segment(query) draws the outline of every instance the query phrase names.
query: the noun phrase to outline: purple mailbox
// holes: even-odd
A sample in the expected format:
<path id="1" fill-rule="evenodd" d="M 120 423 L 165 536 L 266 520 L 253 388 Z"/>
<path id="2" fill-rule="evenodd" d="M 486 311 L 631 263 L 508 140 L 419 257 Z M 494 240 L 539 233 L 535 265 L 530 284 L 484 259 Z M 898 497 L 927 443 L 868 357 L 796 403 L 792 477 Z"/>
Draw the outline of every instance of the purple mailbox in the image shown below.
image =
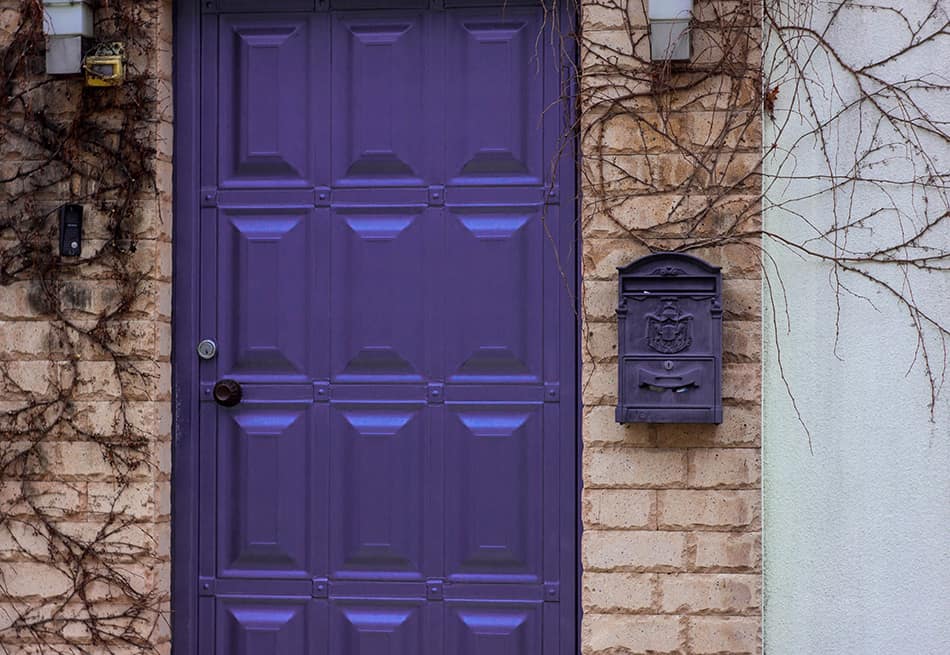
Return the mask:
<path id="1" fill-rule="evenodd" d="M 619 390 L 616 420 L 621 423 L 642 422 L 678 423 L 722 423 L 721 382 L 722 340 L 722 280 L 720 269 L 692 256 L 676 253 L 656 253 L 637 260 L 619 270 L 618 338 Z"/>

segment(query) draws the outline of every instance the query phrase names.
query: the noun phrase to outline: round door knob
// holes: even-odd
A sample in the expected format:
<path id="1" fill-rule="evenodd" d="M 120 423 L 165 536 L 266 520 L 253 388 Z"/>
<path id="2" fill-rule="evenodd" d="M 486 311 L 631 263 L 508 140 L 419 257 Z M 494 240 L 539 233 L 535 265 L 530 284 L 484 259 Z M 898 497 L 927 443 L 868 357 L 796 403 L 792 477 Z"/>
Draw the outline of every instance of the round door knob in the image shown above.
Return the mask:
<path id="1" fill-rule="evenodd" d="M 213 396 L 216 402 L 221 405 L 227 407 L 231 407 L 237 405 L 240 401 L 242 397 L 242 389 L 240 385 L 237 381 L 229 379 L 224 379 L 217 382 L 213 389 Z"/>

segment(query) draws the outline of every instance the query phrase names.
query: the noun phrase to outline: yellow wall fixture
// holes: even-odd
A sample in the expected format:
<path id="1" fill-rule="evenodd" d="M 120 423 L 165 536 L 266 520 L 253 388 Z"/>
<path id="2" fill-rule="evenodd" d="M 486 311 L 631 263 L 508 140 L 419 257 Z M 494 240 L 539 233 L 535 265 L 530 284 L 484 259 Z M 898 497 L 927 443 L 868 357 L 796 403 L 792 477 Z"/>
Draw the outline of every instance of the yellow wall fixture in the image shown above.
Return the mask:
<path id="1" fill-rule="evenodd" d="M 85 73 L 85 82 L 87 86 L 94 87 L 120 86 L 125 80 L 125 53 L 124 46 L 121 42 L 99 43 L 83 60 L 83 69 Z"/>
<path id="2" fill-rule="evenodd" d="M 82 72 L 82 55 L 84 50 L 83 41 L 93 36 L 93 13 L 90 3 L 86 0 L 43 0 L 44 15 L 43 26 L 46 37 L 46 73 L 53 75 L 74 75 Z"/>
<path id="3" fill-rule="evenodd" d="M 688 61 L 691 56 L 689 25 L 692 14 L 693 4 L 692 0 L 649 0 L 648 15 L 650 30 L 651 60 L 656 61 Z"/>

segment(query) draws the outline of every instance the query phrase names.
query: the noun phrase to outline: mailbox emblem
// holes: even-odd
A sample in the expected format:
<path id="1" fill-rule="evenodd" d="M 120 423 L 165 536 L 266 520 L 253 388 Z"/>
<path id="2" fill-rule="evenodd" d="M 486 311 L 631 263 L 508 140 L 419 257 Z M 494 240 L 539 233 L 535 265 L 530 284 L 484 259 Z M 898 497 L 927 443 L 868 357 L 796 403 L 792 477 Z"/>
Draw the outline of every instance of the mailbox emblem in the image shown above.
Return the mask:
<path id="1" fill-rule="evenodd" d="M 617 420 L 622 423 L 634 422 L 677 423 L 720 423 L 722 419 L 721 373 L 722 351 L 722 283 L 720 269 L 692 256 L 680 253 L 654 253 L 619 269 L 618 290 L 618 393 Z"/>
<path id="2" fill-rule="evenodd" d="M 673 354 L 684 350 L 691 344 L 690 329 L 690 324 L 693 318 L 692 314 L 683 314 L 676 305 L 676 300 L 672 298 L 662 300 L 664 304 L 661 312 L 648 314 L 647 319 L 648 340 L 650 347 L 658 352 L 666 354 Z"/>

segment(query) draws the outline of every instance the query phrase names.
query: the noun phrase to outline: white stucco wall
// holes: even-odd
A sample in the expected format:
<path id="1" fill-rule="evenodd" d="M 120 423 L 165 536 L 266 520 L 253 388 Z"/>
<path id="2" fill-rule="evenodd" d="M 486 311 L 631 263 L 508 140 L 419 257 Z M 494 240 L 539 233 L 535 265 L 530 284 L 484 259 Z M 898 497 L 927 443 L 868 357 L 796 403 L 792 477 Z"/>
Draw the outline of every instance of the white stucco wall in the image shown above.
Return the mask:
<path id="1" fill-rule="evenodd" d="M 765 640 L 766 655 L 945 655 L 950 652 L 950 372 L 931 415 L 931 390 L 911 316 L 884 289 L 852 274 L 840 277 L 848 289 L 836 291 L 830 265 L 794 254 L 766 236 L 768 279 L 766 284 L 763 397 Z M 828 254 L 834 246 L 816 236 L 837 217 L 841 221 L 886 209 L 855 228 L 838 245 L 863 251 L 902 242 L 913 227 L 946 211 L 948 194 L 900 183 L 927 172 L 922 156 L 905 147 L 883 149 L 869 158 L 876 163 L 863 174 L 885 181 L 835 195 L 819 192 L 828 184 L 798 177 L 827 173 L 829 166 L 813 138 L 799 139 L 811 128 L 788 109 L 806 109 L 793 100 L 792 75 L 778 71 L 772 82 L 780 84 L 775 121 L 766 118 L 765 144 L 778 143 L 766 162 L 766 174 L 797 178 L 771 181 L 766 195 L 765 229 Z M 903 18 L 878 1 L 879 11 L 844 9 L 827 38 L 850 61 L 860 65 L 904 48 L 911 38 Z M 845 172 L 875 139 L 876 112 L 851 110 L 827 129 L 832 167 Z M 912 290 L 921 309 L 950 326 L 950 275 L 909 271 L 909 288 L 898 270 L 889 271 L 873 268 L 897 289 Z M 897 63 L 877 67 L 877 73 L 892 81 L 922 76 L 950 78 L 950 37 L 902 55 Z M 809 85 L 823 119 L 859 95 L 854 86 L 821 56 L 812 58 Z M 943 92 L 912 93 L 930 112 L 932 120 L 950 121 L 950 94 Z M 934 170 L 950 175 L 950 150 L 945 139 L 923 137 Z M 947 362 L 936 332 L 928 328 L 926 339 L 931 366 L 939 377 Z M 934 3 L 928 0 L 886 4 L 901 8 L 911 25 L 917 26 Z M 926 237 L 928 245 L 950 251 L 950 218 Z M 811 446 L 790 402 L 786 380 L 811 435 Z M 949 4 L 944 3 L 923 34 L 946 22 Z M 829 4 L 816 4 L 813 25 L 825 26 Z M 879 145 L 894 141 L 892 127 L 883 124 L 877 134 Z M 770 284 L 775 307 L 767 301 Z"/>

